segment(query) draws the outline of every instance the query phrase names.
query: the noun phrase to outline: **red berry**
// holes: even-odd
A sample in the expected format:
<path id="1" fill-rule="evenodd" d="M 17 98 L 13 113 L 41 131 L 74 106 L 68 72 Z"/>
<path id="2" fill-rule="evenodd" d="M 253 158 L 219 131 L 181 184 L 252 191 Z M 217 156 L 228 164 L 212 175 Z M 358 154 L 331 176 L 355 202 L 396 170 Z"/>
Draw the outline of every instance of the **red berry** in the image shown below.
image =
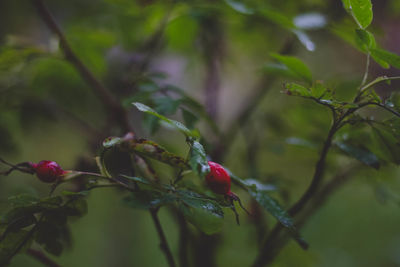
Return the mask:
<path id="1" fill-rule="evenodd" d="M 59 165 L 59 164 L 53 161 L 52 161 L 45 160 L 41 161 L 37 164 L 33 164 L 33 165 L 36 170 L 36 174 L 39 179 L 43 182 L 49 183 L 53 183 L 54 182 L 64 174 L 65 174 L 65 172 Z"/>
<path id="2" fill-rule="evenodd" d="M 231 181 L 230 177 L 226 170 L 219 164 L 211 161 L 208 162 L 208 163 L 210 167 L 210 172 L 207 174 L 206 179 L 207 184 L 213 192 L 217 193 L 218 194 L 228 195 L 230 193 Z"/>

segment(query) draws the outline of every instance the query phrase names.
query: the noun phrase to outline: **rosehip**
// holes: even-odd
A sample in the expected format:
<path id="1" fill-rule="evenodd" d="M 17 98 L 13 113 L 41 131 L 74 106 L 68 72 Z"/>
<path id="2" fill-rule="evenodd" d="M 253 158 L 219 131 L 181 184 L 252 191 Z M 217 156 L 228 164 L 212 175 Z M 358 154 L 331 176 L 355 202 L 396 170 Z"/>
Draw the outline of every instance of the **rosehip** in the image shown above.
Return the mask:
<path id="1" fill-rule="evenodd" d="M 49 183 L 53 183 L 63 175 L 65 174 L 65 172 L 59 165 L 59 164 L 53 161 L 52 161 L 45 160 L 41 161 L 37 164 L 32 164 L 32 167 L 35 169 L 37 177 L 43 182 Z"/>
<path id="2" fill-rule="evenodd" d="M 212 191 L 218 194 L 224 194 L 225 199 L 229 200 L 230 204 L 231 204 L 231 208 L 235 214 L 236 218 L 237 224 L 240 225 L 239 219 L 239 215 L 236 210 L 234 205 L 234 201 L 237 201 L 242 209 L 246 211 L 247 214 L 250 214 L 243 206 L 239 197 L 230 190 L 231 186 L 231 179 L 228 173 L 220 164 L 210 161 L 208 163 L 210 167 L 210 172 L 207 174 L 206 179 L 207 184 Z"/>
<path id="3" fill-rule="evenodd" d="M 231 187 L 231 180 L 229 175 L 225 169 L 219 164 L 211 161 L 208 162 L 208 163 L 210 167 L 210 172 L 207 174 L 206 179 L 207 184 L 212 191 L 218 194 L 220 194 L 227 195 L 231 193 L 230 189 Z"/>

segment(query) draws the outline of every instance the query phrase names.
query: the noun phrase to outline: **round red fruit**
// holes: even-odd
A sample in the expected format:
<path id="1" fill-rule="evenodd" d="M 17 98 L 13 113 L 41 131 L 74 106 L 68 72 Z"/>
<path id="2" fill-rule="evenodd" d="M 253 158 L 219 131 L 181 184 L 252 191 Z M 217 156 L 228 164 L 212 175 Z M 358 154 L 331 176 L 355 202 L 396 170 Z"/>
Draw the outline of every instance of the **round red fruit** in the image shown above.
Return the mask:
<path id="1" fill-rule="evenodd" d="M 231 181 L 230 177 L 226 170 L 219 164 L 211 161 L 208 162 L 208 163 L 210 167 L 210 172 L 207 174 L 206 179 L 207 184 L 212 191 L 218 194 L 222 194 L 226 195 L 230 193 Z"/>
<path id="2" fill-rule="evenodd" d="M 63 175 L 64 175 L 65 171 L 61 168 L 59 164 L 53 161 L 52 161 L 45 160 L 41 161 L 37 164 L 35 164 L 36 172 L 37 177 L 43 182 L 49 183 L 53 183 L 54 182 Z"/>

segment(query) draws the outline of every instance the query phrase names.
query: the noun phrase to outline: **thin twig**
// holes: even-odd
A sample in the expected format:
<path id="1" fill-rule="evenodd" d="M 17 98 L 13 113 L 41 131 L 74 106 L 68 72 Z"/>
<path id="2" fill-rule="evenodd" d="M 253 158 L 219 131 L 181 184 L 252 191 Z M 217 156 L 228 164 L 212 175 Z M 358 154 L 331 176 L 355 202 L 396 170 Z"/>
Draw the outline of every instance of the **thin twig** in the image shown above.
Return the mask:
<path id="1" fill-rule="evenodd" d="M 339 121 L 335 121 L 332 125 L 325 141 L 318 161 L 316 164 L 314 175 L 310 185 L 302 196 L 288 211 L 291 216 L 294 216 L 301 211 L 310 200 L 318 189 L 324 175 L 326 158 L 328 153 L 331 146 L 332 140 L 334 135 L 338 129 Z M 266 262 L 270 261 L 274 251 L 273 246 L 275 245 L 275 241 L 280 235 L 284 227 L 280 224 L 278 222 L 267 238 L 263 246 L 260 250 L 258 255 L 253 265 L 255 267 L 264 266 Z"/>
<path id="2" fill-rule="evenodd" d="M 72 49 L 60 27 L 57 24 L 54 18 L 48 9 L 45 5 L 42 0 L 31 0 L 38 13 L 44 22 L 51 31 L 59 37 L 60 47 L 64 53 L 66 59 L 74 66 L 81 76 L 91 87 L 96 96 L 100 99 L 109 112 L 114 115 L 116 121 L 119 121 L 124 131 L 130 131 L 131 129 L 127 115 L 124 109 L 117 99 L 111 94 L 77 56 Z"/>
<path id="3" fill-rule="evenodd" d="M 335 176 L 318 191 L 310 202 L 306 209 L 300 213 L 300 217 L 295 220 L 296 227 L 300 230 L 316 211 L 324 205 L 330 196 L 345 184 L 352 178 L 354 173 L 360 169 L 360 164 L 356 165 L 352 165 L 346 168 Z M 268 252 L 265 256 L 264 260 L 263 265 L 267 265 L 272 262 L 279 253 L 290 239 L 290 235 L 286 230 L 285 232 L 281 231 L 283 227 L 279 224 L 273 229 L 268 237 L 266 244 L 268 244 Z M 254 266 L 262 266 L 260 265 L 254 264 Z"/>
<path id="4" fill-rule="evenodd" d="M 162 251 L 163 251 L 166 258 L 170 267 L 175 267 L 176 265 L 170 249 L 165 235 L 160 222 L 157 214 L 157 210 L 153 209 L 150 212 L 152 218 L 158 234 L 160 239 L 160 247 Z"/>
<path id="5" fill-rule="evenodd" d="M 370 53 L 368 53 L 367 56 L 366 61 L 366 65 L 365 70 L 362 81 L 360 87 L 361 89 L 362 87 L 366 82 L 368 77 L 369 70 L 370 60 Z"/>
<path id="6" fill-rule="evenodd" d="M 31 248 L 27 250 L 27 254 L 34 258 L 40 262 L 44 265 L 50 267 L 60 267 L 60 265 L 51 259 L 44 253 L 41 251 L 33 249 L 32 250 Z"/>

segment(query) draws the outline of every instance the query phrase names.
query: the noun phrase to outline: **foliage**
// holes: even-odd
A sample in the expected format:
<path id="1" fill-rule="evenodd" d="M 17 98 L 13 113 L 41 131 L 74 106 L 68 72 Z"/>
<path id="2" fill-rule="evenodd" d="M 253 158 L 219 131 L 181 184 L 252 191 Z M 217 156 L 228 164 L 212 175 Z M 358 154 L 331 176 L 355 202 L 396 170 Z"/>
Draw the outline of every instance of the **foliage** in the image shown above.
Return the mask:
<path id="1" fill-rule="evenodd" d="M 207 3 L 200 1 L 140 1 L 108 0 L 86 10 L 68 2 L 66 13 L 76 14 L 58 26 L 49 10 L 58 8 L 42 0 L 31 0 L 38 16 L 54 36 L 46 37 L 47 46 L 17 38 L 0 42 L 0 122 L 0 151 L 11 157 L 10 151 L 27 150 L 20 133 L 40 131 L 51 131 L 50 121 L 61 121 L 63 134 L 84 135 L 88 146 L 79 144 L 80 164 L 56 179 L 47 192 L 16 193 L 6 192 L 8 197 L 0 214 L 0 266 L 11 264 L 15 256 L 26 252 L 33 256 L 39 246 L 42 258 L 60 257 L 66 249 L 74 246 L 71 233 L 75 219 L 86 216 L 92 192 L 114 188 L 120 205 L 131 212 L 144 212 L 150 214 L 160 240 L 160 247 L 170 266 L 175 266 L 175 255 L 169 244 L 170 232 L 164 230 L 159 218 L 160 210 L 169 212 L 176 221 L 176 227 L 179 231 L 179 258 L 181 266 L 211 266 L 216 264 L 218 236 L 234 235 L 245 227 L 255 226 L 260 245 L 248 247 L 257 251 L 253 266 L 264 266 L 272 262 L 290 239 L 305 251 L 312 244 L 302 227 L 314 212 L 323 205 L 328 197 L 359 170 L 383 176 L 400 163 L 400 95 L 390 86 L 400 80 L 399 76 L 378 74 L 373 68 L 400 69 L 400 56 L 380 46 L 374 19 L 374 7 L 370 0 L 342 0 L 344 20 L 337 19 L 332 10 L 324 8 L 325 1 L 312 1 L 320 12 L 299 13 L 312 7 L 296 0 L 283 3 L 229 0 Z M 348 86 L 343 79 L 334 83 L 316 78 L 322 74 L 309 61 L 302 58 L 317 49 L 318 42 L 312 40 L 321 32 L 328 33 L 344 40 L 365 56 L 365 71 Z M 262 76 L 258 91 L 229 117 L 225 113 L 222 101 L 235 108 L 236 100 L 217 98 L 229 94 L 220 92 L 224 62 L 234 53 L 251 62 L 250 77 L 254 77 L 254 69 L 262 70 L 256 75 Z M 196 88 L 200 81 L 180 68 L 178 78 L 187 82 L 180 82 L 164 68 L 158 69 L 166 59 L 168 68 L 175 69 L 182 57 L 189 66 L 201 58 L 204 65 L 204 104 L 184 86 Z M 225 166 L 233 184 L 230 192 L 222 195 L 215 194 L 208 189 L 204 181 L 210 171 L 209 160 L 218 161 Z M 35 174 L 30 162 L 12 164 L 1 157 L 0 161 L 5 167 L 1 174 L 17 178 L 16 173 Z M 267 106 L 261 100 L 269 89 L 276 89 L 274 80 L 283 85 L 282 95 L 272 94 Z M 380 198 L 397 201 L 397 195 L 369 181 L 378 189 Z M 234 217 L 239 225 L 239 215 L 242 227 L 226 234 Z M 301 155 L 288 155 L 292 144 L 302 147 Z M 287 185 L 296 179 L 305 184 L 303 189 Z M 36 188 L 40 181 L 26 183 L 26 188 Z M 45 155 L 43 148 L 33 150 L 38 156 Z M 231 61 L 240 72 L 239 58 Z M 348 170 L 347 162 L 354 162 L 355 169 Z M 95 155 L 96 160 L 88 160 L 82 155 Z M 64 139 L 66 147 L 75 142 Z M 301 180 L 304 175 L 311 176 L 311 180 Z M 231 74 L 232 84 L 236 83 L 235 74 Z M 270 218 L 277 223 L 270 229 Z M 235 136 L 242 131 L 243 141 Z M 85 1 L 78 5 L 90 5 L 91 1 Z M 315 165 L 305 163 L 316 158 Z M 133 229 L 123 229 L 125 236 Z M 54 146 L 55 154 L 63 151 Z M 308 164 L 307 174 L 301 169 Z M 233 122 L 225 124 L 225 120 L 233 118 Z M 14 4 L 20 9 L 24 4 Z"/>

